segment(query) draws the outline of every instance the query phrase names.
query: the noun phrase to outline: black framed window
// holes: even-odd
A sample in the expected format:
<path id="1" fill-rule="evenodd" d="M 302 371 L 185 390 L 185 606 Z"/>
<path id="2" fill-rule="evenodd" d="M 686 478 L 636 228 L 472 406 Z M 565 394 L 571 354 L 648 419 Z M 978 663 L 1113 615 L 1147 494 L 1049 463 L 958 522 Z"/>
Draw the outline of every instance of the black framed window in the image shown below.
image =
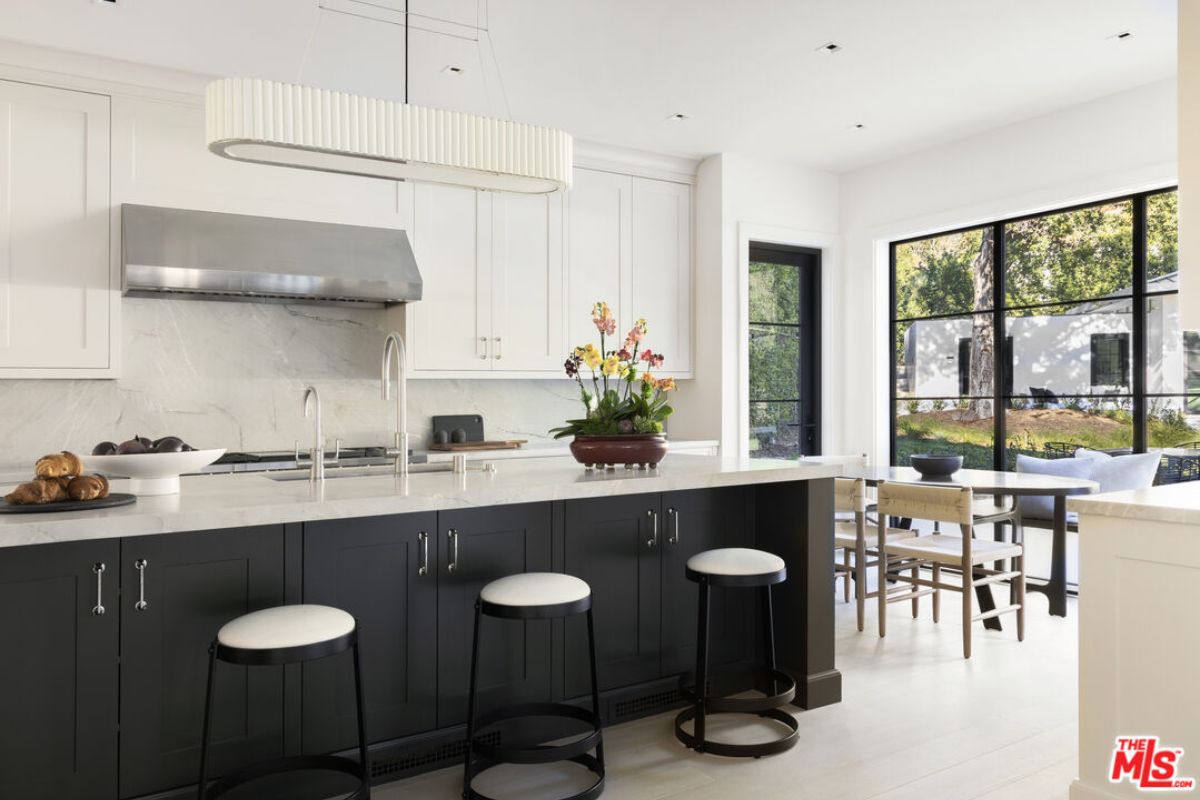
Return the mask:
<path id="1" fill-rule="evenodd" d="M 1163 189 L 891 243 L 892 417 L 892 462 L 904 465 L 912 453 L 932 450 L 961 452 L 968 466 L 1011 470 L 1017 453 L 1045 455 L 1062 443 L 1116 452 L 1168 448 L 1200 439 L 1200 334 L 1182 331 L 1179 319 L 1176 191 Z"/>

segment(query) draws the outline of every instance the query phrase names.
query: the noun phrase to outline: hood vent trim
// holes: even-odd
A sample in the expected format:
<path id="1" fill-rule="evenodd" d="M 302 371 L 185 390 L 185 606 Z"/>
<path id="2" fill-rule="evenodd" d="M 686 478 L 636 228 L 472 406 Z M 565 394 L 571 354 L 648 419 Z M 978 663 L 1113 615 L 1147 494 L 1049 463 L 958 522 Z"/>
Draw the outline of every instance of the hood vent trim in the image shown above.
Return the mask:
<path id="1" fill-rule="evenodd" d="M 407 234 L 401 230 L 125 204 L 122 210 L 123 291 L 130 296 L 345 305 L 375 307 L 418 300 L 422 297 L 422 282 Z"/>

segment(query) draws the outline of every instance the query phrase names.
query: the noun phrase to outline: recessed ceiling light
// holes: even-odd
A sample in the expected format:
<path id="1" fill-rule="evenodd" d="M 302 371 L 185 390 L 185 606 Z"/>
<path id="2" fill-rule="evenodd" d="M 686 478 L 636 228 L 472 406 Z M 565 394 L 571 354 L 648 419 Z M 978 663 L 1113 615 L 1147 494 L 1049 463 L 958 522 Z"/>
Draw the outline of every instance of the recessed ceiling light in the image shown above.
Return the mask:
<path id="1" fill-rule="evenodd" d="M 1129 39 L 1133 37 L 1132 31 L 1123 31 L 1112 35 L 1107 38 L 1121 41 Z"/>
<path id="2" fill-rule="evenodd" d="M 669 115 L 666 119 L 669 122 L 682 122 L 691 119 L 689 115 L 681 112 L 677 112 Z"/>
<path id="3" fill-rule="evenodd" d="M 463 74 L 465 70 L 461 67 L 453 65 L 446 65 L 441 71 L 442 73 L 452 75 L 459 75 Z"/>
<path id="4" fill-rule="evenodd" d="M 841 45 L 831 41 L 824 44 L 814 49 L 818 52 L 821 52 L 829 54 L 835 53 L 843 49 Z"/>

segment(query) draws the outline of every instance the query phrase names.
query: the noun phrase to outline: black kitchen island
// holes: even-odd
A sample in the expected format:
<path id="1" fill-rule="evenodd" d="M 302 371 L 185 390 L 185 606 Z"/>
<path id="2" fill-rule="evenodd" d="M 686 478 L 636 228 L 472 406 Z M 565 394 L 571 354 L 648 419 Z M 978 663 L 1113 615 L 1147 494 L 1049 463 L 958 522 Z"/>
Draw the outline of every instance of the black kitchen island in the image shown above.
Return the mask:
<path id="1" fill-rule="evenodd" d="M 797 705 L 809 709 L 841 700 L 833 649 L 832 480 L 839 467 L 675 455 L 655 470 L 588 473 L 566 458 L 504 463 L 496 473 L 331 478 L 316 486 L 255 475 L 186 477 L 180 496 L 141 498 L 136 506 L 102 511 L 0 518 L 0 623 L 10 645 L 0 665 L 0 797 L 106 800 L 194 796 L 209 644 L 220 624 L 249 611 L 285 603 L 326 603 L 354 613 L 362 628 L 367 717 L 374 778 L 382 783 L 461 760 L 474 601 L 484 583 L 514 572 L 558 571 L 580 576 L 593 590 L 603 715 L 608 725 L 681 707 L 678 676 L 694 665 L 697 588 L 683 576 L 688 557 L 714 547 L 753 546 L 784 557 L 790 577 L 774 591 L 778 662 L 798 679 Z M 278 755 L 349 750 L 356 740 L 350 662 L 337 658 L 295 666 L 222 670 L 215 716 L 215 771 Z M 582 699 L 589 685 L 582 620 L 490 621 L 482 633 L 481 704 Z M 755 655 L 753 592 L 716 593 L 712 616 L 713 662 L 737 665 Z"/>

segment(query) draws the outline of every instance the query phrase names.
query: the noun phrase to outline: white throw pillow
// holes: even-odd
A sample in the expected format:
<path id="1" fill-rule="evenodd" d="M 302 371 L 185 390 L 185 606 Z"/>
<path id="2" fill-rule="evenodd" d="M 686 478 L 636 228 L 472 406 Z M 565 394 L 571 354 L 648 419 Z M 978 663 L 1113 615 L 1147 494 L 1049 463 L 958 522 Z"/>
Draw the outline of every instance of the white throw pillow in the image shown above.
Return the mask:
<path id="1" fill-rule="evenodd" d="M 1091 478 L 1100 484 L 1098 491 L 1102 493 L 1147 488 L 1152 486 L 1161 461 L 1161 451 L 1152 451 L 1144 454 L 1133 454 L 1113 457 L 1105 461 L 1094 461 Z"/>
<path id="2" fill-rule="evenodd" d="M 1096 461 L 1109 461 L 1114 457 L 1102 451 L 1092 450 L 1084 448 L 1080 448 L 1074 452 L 1074 458 L 1084 458 Z"/>
<path id="3" fill-rule="evenodd" d="M 1042 459 L 1021 454 L 1017 454 L 1016 470 L 1019 473 L 1049 475 L 1068 478 L 1093 479 L 1093 470 L 1103 463 L 1089 458 Z M 1019 497 L 1018 505 L 1023 519 L 1053 520 L 1053 498 L 1048 496 Z"/>

